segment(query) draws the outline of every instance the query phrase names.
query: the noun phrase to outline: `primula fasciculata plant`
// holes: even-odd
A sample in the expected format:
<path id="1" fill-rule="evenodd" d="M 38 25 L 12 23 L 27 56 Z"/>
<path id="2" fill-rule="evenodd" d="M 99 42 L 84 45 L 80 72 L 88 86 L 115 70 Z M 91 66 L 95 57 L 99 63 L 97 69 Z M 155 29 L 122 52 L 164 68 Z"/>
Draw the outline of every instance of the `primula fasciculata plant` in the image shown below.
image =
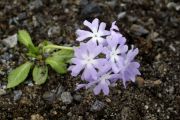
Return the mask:
<path id="1" fill-rule="evenodd" d="M 86 88 L 87 89 L 92 89 L 95 95 L 99 95 L 101 91 L 105 94 L 103 95 L 108 95 L 109 93 L 109 86 L 113 86 L 116 81 L 122 80 L 124 87 L 126 87 L 126 82 L 129 81 L 135 82 L 135 77 L 140 74 L 139 70 L 140 64 L 134 60 L 135 56 L 139 53 L 138 48 L 134 48 L 133 44 L 130 50 L 128 50 L 128 46 L 126 44 L 126 40 L 123 36 L 119 31 L 118 27 L 116 25 L 114 21 L 112 24 L 110 30 L 106 30 L 106 24 L 103 22 L 98 22 L 100 21 L 96 18 L 91 23 L 86 20 L 84 21 L 84 25 L 90 29 L 90 31 L 86 30 L 82 30 L 80 29 L 76 31 L 77 37 L 76 41 L 80 41 L 80 46 L 75 48 L 74 49 L 74 56 L 71 60 L 71 65 L 69 68 L 70 71 L 72 76 L 76 76 L 80 74 L 81 74 L 81 79 L 85 81 L 85 83 L 83 84 L 78 84 L 76 89 Z"/>
<path id="2" fill-rule="evenodd" d="M 91 30 L 86 30 L 78 29 L 76 32 L 77 36 L 76 40 L 80 42 L 80 46 L 76 47 L 68 47 L 55 45 L 50 42 L 46 41 L 42 42 L 37 47 L 32 43 L 31 38 L 27 32 L 23 30 L 19 31 L 18 34 L 19 42 L 25 45 L 29 50 L 27 54 L 29 57 L 35 59 L 41 63 L 39 65 L 32 61 L 28 61 L 20 66 L 14 70 L 10 72 L 8 79 L 8 88 L 14 87 L 18 85 L 25 80 L 29 73 L 31 68 L 34 67 L 32 71 L 33 80 L 39 85 L 44 83 L 48 76 L 48 65 L 52 67 L 55 71 L 61 74 L 67 73 L 67 63 L 71 63 L 68 69 L 70 71 L 72 76 L 77 76 L 81 73 L 81 79 L 85 82 L 82 84 L 77 84 L 76 91 L 82 88 L 94 90 L 93 91 L 95 95 L 101 94 L 101 90 L 105 95 L 109 95 L 109 87 L 114 85 L 117 81 L 122 81 L 125 88 L 127 81 L 135 82 L 136 75 L 141 75 L 139 71 L 140 64 L 134 60 L 139 51 L 139 50 L 132 45 L 130 50 L 126 44 L 126 38 L 119 32 L 119 28 L 117 27 L 116 22 L 113 22 L 109 30 L 106 29 L 106 23 L 100 21 L 96 18 L 91 22 L 85 20 L 83 24 Z"/>
<path id="3" fill-rule="evenodd" d="M 35 84 L 39 85 L 43 84 L 47 80 L 48 74 L 48 65 L 57 72 L 61 74 L 63 74 L 67 72 L 67 64 L 73 56 L 73 51 L 72 47 L 68 47 L 60 46 L 55 45 L 48 41 L 44 41 L 37 46 L 34 45 L 28 32 L 24 30 L 20 30 L 18 33 L 18 41 L 22 44 L 26 46 L 28 50 L 27 55 L 29 59 L 29 60 L 24 63 L 10 72 L 8 76 L 8 83 L 7 88 L 12 88 L 18 85 L 24 81 L 27 77 L 30 72 L 31 68 L 32 70 L 32 74 L 33 80 L 35 83 Z"/>

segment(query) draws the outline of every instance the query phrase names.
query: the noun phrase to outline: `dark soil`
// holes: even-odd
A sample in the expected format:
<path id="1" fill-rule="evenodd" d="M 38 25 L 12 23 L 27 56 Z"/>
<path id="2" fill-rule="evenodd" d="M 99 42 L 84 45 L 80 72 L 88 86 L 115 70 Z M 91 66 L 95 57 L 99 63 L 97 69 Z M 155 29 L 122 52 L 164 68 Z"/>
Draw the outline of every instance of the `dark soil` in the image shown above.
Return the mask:
<path id="1" fill-rule="evenodd" d="M 63 45 L 67 44 L 74 45 L 79 45 L 75 40 L 75 30 L 83 25 L 82 23 L 85 19 L 90 21 L 97 17 L 102 21 L 107 22 L 109 27 L 113 21 L 116 21 L 122 33 L 127 39 L 129 45 L 133 44 L 140 49 L 140 53 L 136 59 L 142 64 L 140 70 L 143 75 L 138 78 L 136 83 L 129 83 L 126 90 L 120 82 L 116 87 L 112 88 L 109 96 L 98 95 L 94 96 L 92 92 L 83 90 L 78 91 L 74 91 L 76 84 L 82 81 L 78 78 L 71 77 L 69 73 L 66 75 L 59 75 L 50 69 L 48 80 L 43 86 L 37 86 L 32 83 L 31 74 L 26 81 L 26 82 L 15 88 L 10 90 L 5 90 L 3 95 L 0 95 L 0 120 L 50 120 L 111 120 L 179 120 L 180 118 L 180 31 L 180 11 L 178 8 L 180 4 L 179 0 L 104 0 L 76 0 L 0 0 L 0 41 L 16 33 L 20 29 L 25 29 L 29 31 L 36 45 L 46 39 L 54 43 Z M 7 73 L 14 68 L 26 60 L 24 46 L 18 44 L 13 48 L 7 48 L 0 42 L 0 88 L 7 84 Z M 70 98 L 69 103 L 65 103 L 60 99 L 63 92 L 68 93 Z M 172 1 L 176 5 L 170 5 Z"/>

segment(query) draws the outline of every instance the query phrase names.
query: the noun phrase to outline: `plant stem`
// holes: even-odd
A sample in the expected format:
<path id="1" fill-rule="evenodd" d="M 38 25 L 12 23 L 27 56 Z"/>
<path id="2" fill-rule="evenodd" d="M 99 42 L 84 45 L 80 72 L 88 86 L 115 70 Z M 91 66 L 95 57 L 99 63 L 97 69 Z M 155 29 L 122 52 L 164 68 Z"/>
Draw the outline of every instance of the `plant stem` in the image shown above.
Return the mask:
<path id="1" fill-rule="evenodd" d="M 56 45 L 48 45 L 44 47 L 44 51 L 45 49 L 49 49 L 53 48 L 58 49 L 71 50 L 73 51 L 74 50 L 73 47 L 60 46 Z"/>

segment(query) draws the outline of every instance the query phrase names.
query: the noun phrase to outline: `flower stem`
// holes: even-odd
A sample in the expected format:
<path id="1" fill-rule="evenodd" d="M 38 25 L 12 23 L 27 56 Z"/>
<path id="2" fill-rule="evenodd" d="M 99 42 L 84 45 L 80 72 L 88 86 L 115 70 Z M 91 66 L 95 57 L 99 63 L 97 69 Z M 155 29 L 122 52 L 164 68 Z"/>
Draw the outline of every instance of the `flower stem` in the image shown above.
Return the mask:
<path id="1" fill-rule="evenodd" d="M 52 48 L 56 49 L 60 49 L 69 50 L 73 51 L 74 50 L 73 47 L 60 46 L 56 45 L 48 45 L 44 47 L 44 50 L 49 49 L 54 49 Z"/>

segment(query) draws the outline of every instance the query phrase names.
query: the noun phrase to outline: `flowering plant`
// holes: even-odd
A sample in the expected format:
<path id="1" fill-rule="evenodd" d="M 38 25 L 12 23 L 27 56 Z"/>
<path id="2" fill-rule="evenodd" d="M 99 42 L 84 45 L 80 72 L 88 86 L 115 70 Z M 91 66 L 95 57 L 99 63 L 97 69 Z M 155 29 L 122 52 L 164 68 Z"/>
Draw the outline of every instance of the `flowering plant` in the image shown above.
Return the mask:
<path id="1" fill-rule="evenodd" d="M 109 86 L 111 86 L 118 81 L 122 80 L 124 87 L 126 87 L 126 82 L 129 81 L 135 82 L 135 77 L 140 74 L 139 70 L 140 64 L 134 60 L 139 51 L 133 45 L 129 51 L 126 42 L 126 38 L 119 32 L 119 28 L 117 27 L 116 22 L 113 22 L 109 30 L 106 30 L 106 23 L 100 21 L 96 18 L 91 23 L 86 20 L 84 21 L 84 25 L 88 27 L 90 31 L 78 29 L 76 32 L 77 36 L 76 40 L 80 42 L 80 46 L 72 48 L 73 47 L 68 47 L 55 45 L 47 41 L 41 43 L 36 47 L 32 42 L 29 34 L 25 30 L 20 30 L 18 34 L 19 42 L 23 44 L 27 47 L 29 51 L 27 54 L 31 59 L 17 68 L 11 71 L 8 77 L 8 83 L 7 87 L 10 88 L 14 87 L 18 85 L 26 79 L 33 65 L 34 67 L 32 73 L 34 82 L 39 85 L 44 83 L 48 76 L 48 65 L 60 74 L 67 73 L 67 63 L 71 64 L 68 69 L 71 73 L 72 76 L 77 76 L 81 73 L 81 79 L 87 83 L 82 84 L 78 84 L 76 90 L 81 88 L 92 89 L 95 95 L 100 94 L 101 90 L 105 95 L 109 95 Z"/>
<path id="2" fill-rule="evenodd" d="M 133 44 L 130 50 L 128 50 L 128 46 L 124 43 L 126 43 L 126 39 L 120 33 L 118 28 L 115 23 L 117 22 L 112 23 L 110 30 L 106 30 L 106 25 L 103 21 L 99 23 L 99 21 L 96 17 L 91 23 L 85 20 L 84 25 L 88 27 L 91 31 L 82 30 L 80 29 L 76 31 L 77 36 L 78 36 L 76 40 L 81 42 L 79 47 L 75 47 L 74 50 L 74 56 L 71 60 L 72 65 L 69 68 L 70 71 L 72 76 L 76 76 L 82 73 L 81 78 L 81 79 L 86 81 L 88 83 L 82 84 L 78 84 L 76 89 L 84 88 L 88 89 L 89 88 L 93 89 L 94 94 L 96 95 L 100 93 L 101 91 L 106 95 L 110 94 L 109 93 L 109 86 L 113 84 L 119 80 L 122 80 L 123 82 L 124 87 L 126 87 L 126 83 L 127 81 L 131 81 L 135 82 L 135 79 L 136 75 L 140 75 L 140 73 L 138 69 L 140 66 L 140 64 L 134 60 L 135 56 L 139 53 L 138 48 L 134 48 Z"/>

